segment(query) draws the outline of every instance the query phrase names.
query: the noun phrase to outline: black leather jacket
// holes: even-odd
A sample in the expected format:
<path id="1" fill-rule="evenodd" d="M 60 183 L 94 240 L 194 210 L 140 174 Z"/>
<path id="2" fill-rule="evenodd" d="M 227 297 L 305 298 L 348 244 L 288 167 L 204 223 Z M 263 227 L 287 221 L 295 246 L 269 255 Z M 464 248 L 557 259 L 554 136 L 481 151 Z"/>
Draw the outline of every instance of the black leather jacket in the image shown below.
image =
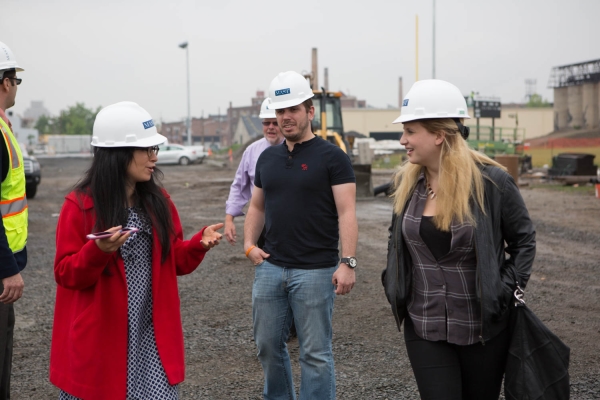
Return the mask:
<path id="1" fill-rule="evenodd" d="M 535 254 L 535 232 L 523 199 L 512 177 L 502 169 L 491 166 L 483 166 L 482 170 L 485 188 L 485 216 L 478 206 L 472 206 L 476 221 L 475 238 L 475 248 L 477 260 L 477 296 L 481 306 L 482 330 L 479 337 L 482 343 L 492 338 L 504 329 L 508 322 L 508 308 L 516 282 L 524 289 L 530 276 Z M 400 215 L 394 214 L 389 231 L 387 266 L 382 275 L 382 281 L 387 299 L 390 303 L 399 330 L 406 314 L 412 282 L 412 261 L 400 229 L 404 212 Z"/>

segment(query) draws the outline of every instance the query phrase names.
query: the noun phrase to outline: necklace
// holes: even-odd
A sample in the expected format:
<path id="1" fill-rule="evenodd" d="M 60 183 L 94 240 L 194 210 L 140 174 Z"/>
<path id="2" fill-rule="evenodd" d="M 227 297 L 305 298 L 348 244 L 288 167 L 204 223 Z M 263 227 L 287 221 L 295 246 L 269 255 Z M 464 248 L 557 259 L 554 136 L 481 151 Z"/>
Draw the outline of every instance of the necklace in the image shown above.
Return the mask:
<path id="1" fill-rule="evenodd" d="M 435 200 L 436 194 L 431 187 L 430 183 L 428 181 L 427 184 L 427 196 L 431 196 L 430 198 Z"/>

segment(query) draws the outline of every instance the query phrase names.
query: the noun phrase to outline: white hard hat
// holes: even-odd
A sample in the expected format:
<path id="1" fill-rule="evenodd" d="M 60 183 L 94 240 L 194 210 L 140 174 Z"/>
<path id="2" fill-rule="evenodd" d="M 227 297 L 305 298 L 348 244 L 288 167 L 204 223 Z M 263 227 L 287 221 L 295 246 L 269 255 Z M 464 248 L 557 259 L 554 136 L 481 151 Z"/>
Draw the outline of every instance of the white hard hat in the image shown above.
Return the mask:
<path id="1" fill-rule="evenodd" d="M 403 100 L 400 117 L 393 121 L 393 123 L 403 123 L 415 120 L 438 118 L 469 118 L 467 105 L 464 97 L 458 88 L 451 83 L 441 80 L 430 79 L 415 82 Z"/>
<path id="2" fill-rule="evenodd" d="M 270 109 L 267 107 L 271 104 L 271 99 L 269 98 L 264 98 L 266 99 L 262 102 L 259 117 L 260 118 L 264 119 L 269 118 L 276 118 L 276 115 L 274 109 Z"/>
<path id="3" fill-rule="evenodd" d="M 136 103 L 125 101 L 110 105 L 104 108 L 97 114 L 93 127 L 92 146 L 99 147 L 149 147 L 163 143 L 168 139 L 158 133 L 150 114 Z"/>
<path id="4" fill-rule="evenodd" d="M 306 78 L 294 71 L 285 72 L 279 73 L 272 81 L 269 88 L 269 95 L 271 102 L 268 106 L 269 109 L 282 109 L 298 105 L 302 103 L 306 100 L 313 97 L 314 95 Z"/>
<path id="5" fill-rule="evenodd" d="M 0 71 L 14 69 L 18 72 L 23 71 L 25 70 L 19 66 L 16 61 L 14 55 L 8 46 L 2 42 L 0 42 Z"/>

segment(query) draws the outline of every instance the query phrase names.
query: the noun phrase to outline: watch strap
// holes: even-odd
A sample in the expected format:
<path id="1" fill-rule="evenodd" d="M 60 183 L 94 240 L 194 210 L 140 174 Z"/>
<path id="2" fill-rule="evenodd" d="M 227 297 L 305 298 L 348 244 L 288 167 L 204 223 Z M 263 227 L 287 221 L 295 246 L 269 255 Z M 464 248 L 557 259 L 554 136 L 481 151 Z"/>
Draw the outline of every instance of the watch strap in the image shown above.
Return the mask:
<path id="1" fill-rule="evenodd" d="M 341 257 L 340 263 L 344 263 L 348 265 L 349 267 L 353 269 L 356 268 L 357 264 L 357 259 L 354 257 L 343 257 L 342 259 Z"/>

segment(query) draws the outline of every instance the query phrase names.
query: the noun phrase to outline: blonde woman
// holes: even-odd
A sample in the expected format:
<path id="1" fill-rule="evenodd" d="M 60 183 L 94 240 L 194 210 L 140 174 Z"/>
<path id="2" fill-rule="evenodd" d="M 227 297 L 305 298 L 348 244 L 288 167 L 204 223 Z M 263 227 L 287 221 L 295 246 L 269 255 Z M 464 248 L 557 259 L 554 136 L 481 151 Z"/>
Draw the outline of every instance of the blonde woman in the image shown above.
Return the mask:
<path id="1" fill-rule="evenodd" d="M 501 165 L 484 155 L 468 148 L 467 141 L 469 129 L 463 125 L 464 118 L 469 118 L 465 100 L 458 88 L 447 82 L 439 80 L 423 80 L 415 83 L 404 100 L 401 115 L 394 123 L 404 123 L 404 132 L 400 141 L 406 148 L 408 159 L 400 168 L 395 178 L 394 211 L 390 233 L 387 267 L 382 276 L 382 281 L 399 330 L 403 321 L 406 348 L 422 399 L 475 399 L 479 400 L 498 399 L 501 387 L 509 341 L 507 329 L 509 302 L 516 283 L 524 288 L 529 278 L 535 254 L 535 232 L 524 202 L 514 181 Z"/>

